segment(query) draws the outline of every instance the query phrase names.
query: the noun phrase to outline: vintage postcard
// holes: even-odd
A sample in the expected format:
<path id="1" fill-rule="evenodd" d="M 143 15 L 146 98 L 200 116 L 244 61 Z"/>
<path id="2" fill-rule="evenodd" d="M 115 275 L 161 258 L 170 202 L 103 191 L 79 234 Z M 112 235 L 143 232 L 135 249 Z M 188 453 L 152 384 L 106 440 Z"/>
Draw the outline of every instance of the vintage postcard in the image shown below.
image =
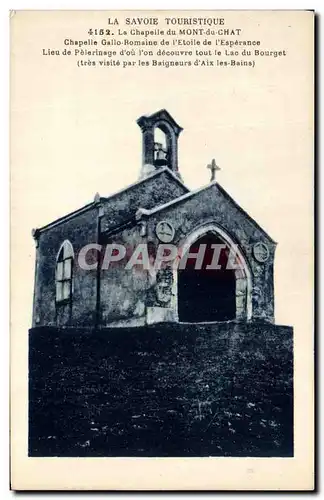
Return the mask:
<path id="1" fill-rule="evenodd" d="M 312 490 L 314 486 L 313 441 L 314 257 L 314 146 L 314 13 L 310 11 L 79 11 L 11 11 L 11 274 L 11 433 L 12 489 L 20 490 L 88 489 L 93 490 Z"/>

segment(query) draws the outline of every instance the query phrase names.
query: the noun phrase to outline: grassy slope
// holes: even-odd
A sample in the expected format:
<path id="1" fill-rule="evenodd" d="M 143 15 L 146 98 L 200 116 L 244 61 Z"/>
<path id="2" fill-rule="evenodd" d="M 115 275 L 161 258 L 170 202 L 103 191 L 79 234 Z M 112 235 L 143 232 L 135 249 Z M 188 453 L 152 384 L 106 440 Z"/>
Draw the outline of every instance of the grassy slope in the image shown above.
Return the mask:
<path id="1" fill-rule="evenodd" d="M 290 456 L 292 451 L 292 330 L 287 327 L 274 327 L 270 325 L 238 326 L 226 323 L 221 325 L 160 325 L 153 327 L 130 329 L 106 329 L 100 332 L 68 332 L 47 328 L 30 331 L 30 454 L 34 456 L 249 456 Z"/>

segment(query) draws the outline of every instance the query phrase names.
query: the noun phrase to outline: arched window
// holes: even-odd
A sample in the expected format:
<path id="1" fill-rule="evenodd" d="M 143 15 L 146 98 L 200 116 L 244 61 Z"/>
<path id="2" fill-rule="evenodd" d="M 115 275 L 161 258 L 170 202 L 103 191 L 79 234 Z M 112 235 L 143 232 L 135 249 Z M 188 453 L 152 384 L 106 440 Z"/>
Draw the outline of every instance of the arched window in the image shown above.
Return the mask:
<path id="1" fill-rule="evenodd" d="M 154 165 L 158 166 L 168 165 L 168 142 L 166 133 L 158 126 L 154 130 Z"/>
<path id="2" fill-rule="evenodd" d="M 74 254 L 72 244 L 66 239 L 61 246 L 57 256 L 56 269 L 56 302 L 59 304 L 70 302 L 72 298 L 72 278 L 73 264 Z"/>

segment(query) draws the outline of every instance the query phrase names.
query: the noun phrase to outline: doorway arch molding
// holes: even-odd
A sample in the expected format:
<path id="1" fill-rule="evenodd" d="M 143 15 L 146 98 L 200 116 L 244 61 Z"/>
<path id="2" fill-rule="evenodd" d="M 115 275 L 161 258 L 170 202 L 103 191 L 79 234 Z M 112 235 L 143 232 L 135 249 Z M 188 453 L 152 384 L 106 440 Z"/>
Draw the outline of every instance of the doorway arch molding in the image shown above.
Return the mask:
<path id="1" fill-rule="evenodd" d="M 252 273 L 249 264 L 238 243 L 232 238 L 230 234 L 226 231 L 218 224 L 213 221 L 210 221 L 196 227 L 187 235 L 179 241 L 179 246 L 182 256 L 186 254 L 194 243 L 204 236 L 212 234 L 219 238 L 231 248 L 235 245 L 239 259 L 242 264 L 243 269 L 235 270 L 236 282 L 236 304 L 237 308 L 236 315 L 236 319 L 252 320 L 252 288 L 253 284 L 252 277 Z"/>

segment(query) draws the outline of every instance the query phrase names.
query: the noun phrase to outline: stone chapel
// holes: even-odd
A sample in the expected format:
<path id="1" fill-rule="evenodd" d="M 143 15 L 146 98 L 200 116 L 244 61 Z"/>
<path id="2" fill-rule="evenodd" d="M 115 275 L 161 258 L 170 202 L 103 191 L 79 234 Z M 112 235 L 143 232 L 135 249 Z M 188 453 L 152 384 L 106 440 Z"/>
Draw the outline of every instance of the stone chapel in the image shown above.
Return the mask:
<path id="1" fill-rule="evenodd" d="M 86 327 L 111 327 L 140 326 L 164 322 L 202 323 L 207 322 L 274 322 L 274 294 L 273 271 L 276 244 L 254 219 L 243 210 L 213 177 L 217 167 L 214 160 L 210 166 L 212 173 L 211 182 L 199 189 L 190 191 L 183 182 L 178 163 L 178 139 L 182 129 L 171 115 L 164 109 L 148 116 L 141 116 L 137 121 L 142 134 L 142 164 L 139 178 L 135 183 L 108 197 L 96 195 L 93 202 L 46 225 L 33 231 L 36 247 L 36 257 L 33 314 L 33 326 Z M 160 244 L 172 245 L 181 250 L 181 255 L 186 257 L 186 265 L 176 267 L 173 262 L 164 261 L 163 266 L 145 270 L 140 264 L 129 268 L 125 265 L 129 256 L 140 245 L 149 249 L 150 259 Z M 114 262 L 106 269 L 102 266 L 104 249 L 109 245 L 118 245 L 126 249 L 123 258 Z M 88 251 L 88 269 L 80 265 L 80 252 L 91 245 L 96 248 L 98 252 Z M 241 265 L 228 269 L 224 263 L 232 248 L 236 249 L 236 260 Z M 220 250 L 218 265 L 210 270 L 215 244 Z M 202 265 L 196 267 L 197 257 Z"/>

